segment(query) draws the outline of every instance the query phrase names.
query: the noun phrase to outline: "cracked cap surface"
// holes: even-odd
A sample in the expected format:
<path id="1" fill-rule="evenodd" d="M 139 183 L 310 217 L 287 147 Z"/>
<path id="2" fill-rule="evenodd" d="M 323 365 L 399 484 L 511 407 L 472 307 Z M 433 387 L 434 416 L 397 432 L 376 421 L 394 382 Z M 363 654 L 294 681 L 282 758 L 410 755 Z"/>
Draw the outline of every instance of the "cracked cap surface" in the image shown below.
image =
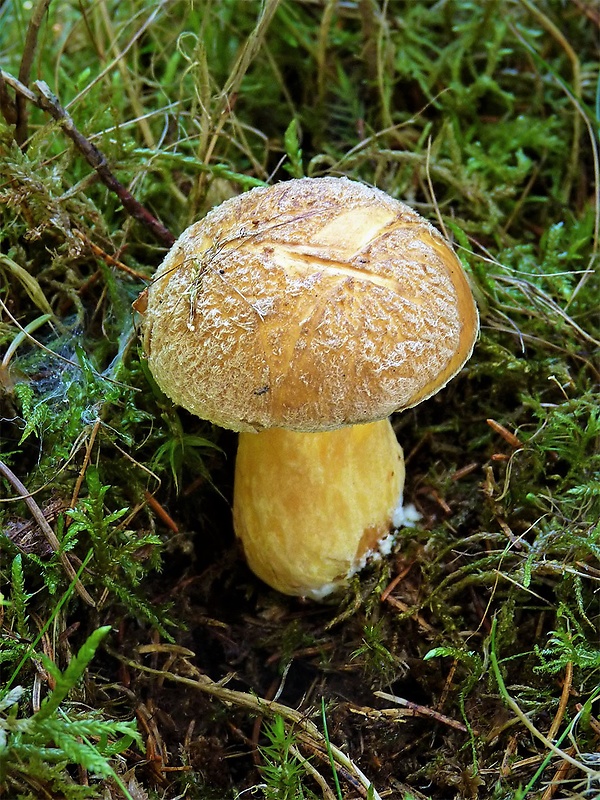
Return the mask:
<path id="1" fill-rule="evenodd" d="M 465 274 L 451 247 L 433 226 L 404 204 L 375 189 L 344 178 L 304 178 L 255 189 L 226 201 L 184 232 L 163 261 L 150 288 L 144 322 L 144 340 L 149 366 L 159 386 L 173 401 L 205 419 L 234 430 L 259 430 L 273 426 L 303 431 L 325 430 L 385 418 L 395 411 L 410 407 L 438 391 L 459 371 L 472 352 L 478 329 L 478 315 Z"/>

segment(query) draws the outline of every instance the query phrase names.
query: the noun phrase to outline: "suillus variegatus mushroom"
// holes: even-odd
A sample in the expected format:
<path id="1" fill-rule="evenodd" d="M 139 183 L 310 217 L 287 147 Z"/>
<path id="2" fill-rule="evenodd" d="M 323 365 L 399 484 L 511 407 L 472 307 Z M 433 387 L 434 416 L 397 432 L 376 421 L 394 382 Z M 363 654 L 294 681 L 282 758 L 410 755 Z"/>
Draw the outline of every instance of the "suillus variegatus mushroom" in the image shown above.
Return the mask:
<path id="1" fill-rule="evenodd" d="M 285 593 L 320 598 L 344 582 L 387 538 L 401 503 L 404 475 L 402 453 L 388 419 L 391 413 L 411 407 L 436 393 L 459 371 L 472 352 L 478 329 L 478 315 L 465 273 L 451 247 L 430 223 L 404 204 L 375 189 L 344 178 L 306 178 L 259 188 L 228 200 L 186 230 L 167 255 L 149 289 L 143 327 L 149 367 L 160 388 L 176 403 L 216 424 L 240 431 L 234 494 L 234 526 L 252 570 L 267 583 Z"/>

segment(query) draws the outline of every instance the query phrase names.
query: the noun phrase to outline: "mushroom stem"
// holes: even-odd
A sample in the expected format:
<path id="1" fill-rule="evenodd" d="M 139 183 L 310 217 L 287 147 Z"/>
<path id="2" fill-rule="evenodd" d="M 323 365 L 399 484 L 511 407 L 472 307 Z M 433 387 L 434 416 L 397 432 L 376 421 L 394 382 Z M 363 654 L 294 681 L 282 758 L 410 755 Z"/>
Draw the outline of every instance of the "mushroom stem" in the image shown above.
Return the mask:
<path id="1" fill-rule="evenodd" d="M 241 541 L 249 566 L 263 581 L 283 593 L 320 599 L 328 594 L 364 565 L 370 555 L 379 552 L 391 529 L 393 516 L 401 500 L 405 476 L 403 454 L 389 420 L 385 420 L 323 432 L 298 432 L 281 429 L 267 429 L 260 433 L 240 433 L 236 465 L 233 515 L 236 534 Z"/>

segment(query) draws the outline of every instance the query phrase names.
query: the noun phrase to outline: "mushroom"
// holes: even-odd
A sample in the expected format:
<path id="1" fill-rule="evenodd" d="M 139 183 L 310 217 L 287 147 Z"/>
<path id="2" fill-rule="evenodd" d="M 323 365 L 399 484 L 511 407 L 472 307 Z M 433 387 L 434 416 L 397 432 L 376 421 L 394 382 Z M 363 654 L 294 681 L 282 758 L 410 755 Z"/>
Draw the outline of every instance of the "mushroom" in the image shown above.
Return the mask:
<path id="1" fill-rule="evenodd" d="M 472 352 L 478 329 L 478 315 L 465 273 L 451 247 L 436 229 L 409 207 L 378 190 L 344 178 L 302 178 L 251 191 L 226 201 L 184 232 L 167 255 L 149 289 L 143 326 L 148 365 L 158 384 L 171 399 L 206 420 L 240 432 L 233 500 L 234 527 L 251 569 L 268 584 L 284 593 L 320 599 L 344 583 L 370 556 L 389 545 L 391 527 L 402 523 L 403 457 L 388 417 L 394 412 L 411 407 L 436 393 L 460 370 Z"/>

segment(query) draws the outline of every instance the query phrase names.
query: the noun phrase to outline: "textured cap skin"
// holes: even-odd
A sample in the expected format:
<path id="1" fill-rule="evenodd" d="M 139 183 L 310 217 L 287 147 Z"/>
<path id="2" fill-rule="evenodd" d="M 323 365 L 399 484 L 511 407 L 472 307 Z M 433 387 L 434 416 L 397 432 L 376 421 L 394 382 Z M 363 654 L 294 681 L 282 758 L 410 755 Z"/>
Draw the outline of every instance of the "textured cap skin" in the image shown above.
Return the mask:
<path id="1" fill-rule="evenodd" d="M 463 268 L 446 240 L 416 212 L 382 192 L 344 178 L 295 179 L 265 188 L 258 188 L 226 201 L 184 232 L 168 254 L 149 289 L 144 325 L 144 340 L 149 366 L 159 386 L 173 401 L 205 419 L 236 431 L 283 427 L 299 431 L 318 431 L 385 418 L 395 411 L 412 406 L 438 391 L 458 372 L 472 352 L 478 329 L 478 315 Z"/>

